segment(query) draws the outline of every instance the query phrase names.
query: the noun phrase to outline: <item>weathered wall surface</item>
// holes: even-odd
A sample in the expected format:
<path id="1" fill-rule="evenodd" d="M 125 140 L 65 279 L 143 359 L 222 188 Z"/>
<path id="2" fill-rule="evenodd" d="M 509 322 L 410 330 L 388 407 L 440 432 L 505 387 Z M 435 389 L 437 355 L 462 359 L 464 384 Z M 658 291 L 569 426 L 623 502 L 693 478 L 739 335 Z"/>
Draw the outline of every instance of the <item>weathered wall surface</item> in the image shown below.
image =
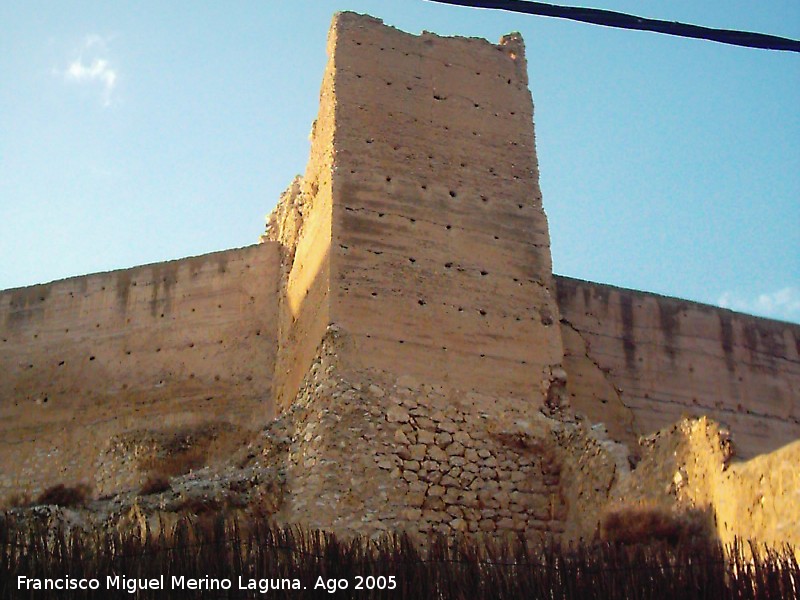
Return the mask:
<path id="1" fill-rule="evenodd" d="M 787 543 L 800 547 L 800 520 L 797 515 L 800 504 L 800 470 L 796 469 L 800 461 L 800 441 L 795 441 L 773 452 L 758 456 L 748 461 L 731 465 L 729 470 L 721 474 L 707 470 L 706 478 L 718 484 L 705 493 L 716 510 L 717 528 L 720 538 L 727 543 L 731 543 L 735 537 L 756 539 L 762 543 L 778 546 Z M 700 503 L 705 499 L 696 494 L 695 503 Z"/>
<path id="2" fill-rule="evenodd" d="M 697 303 L 557 276 L 558 300 L 561 315 L 570 402 L 576 410 L 585 413 L 593 421 L 606 423 L 613 437 L 631 442 L 639 435 L 650 433 L 667 426 L 688 415 L 707 415 L 729 427 L 739 455 L 749 457 L 773 450 L 800 438 L 800 326 L 755 317 Z"/>
<path id="3" fill-rule="evenodd" d="M 267 243 L 256 246 L 0 292 L 0 494 L 18 489 L 36 490 L 58 482 L 94 481 L 96 459 L 113 435 L 139 429 L 176 429 L 212 421 L 254 427 L 273 416 L 271 384 L 275 353 L 279 259 L 277 244 Z"/>
<path id="4" fill-rule="evenodd" d="M 538 541 L 565 532 L 568 484 L 561 475 L 564 455 L 552 430 L 558 423 L 533 410 L 522 416 L 519 399 L 458 392 L 441 385 L 422 383 L 407 375 L 394 378 L 391 374 L 361 374 L 357 380 L 339 368 L 341 346 L 348 344 L 347 334 L 334 326 L 325 335 L 320 354 L 313 362 L 294 404 L 264 431 L 264 448 L 256 462 L 271 464 L 278 460 L 286 474 L 286 494 L 279 519 L 346 534 L 401 530 L 425 534 L 434 531 L 450 534 L 461 532 L 516 533 Z"/>
<path id="5" fill-rule="evenodd" d="M 266 239 L 279 241 L 282 247 L 278 341 L 278 351 L 275 373 L 275 392 L 276 404 L 282 411 L 292 403 L 318 349 L 330 320 L 330 300 L 331 278 L 330 257 L 333 204 L 332 178 L 334 170 L 336 118 L 335 59 L 337 31 L 332 27 L 328 40 L 328 61 L 321 86 L 319 111 L 311 132 L 311 150 L 304 177 L 295 180 L 284 193 L 267 224 Z"/>
<path id="6" fill-rule="evenodd" d="M 333 220 L 333 242 L 331 248 L 331 320 L 348 333 L 352 345 L 343 349 L 343 367 L 375 369 L 491 394 L 518 397 L 540 407 L 553 379 L 558 380 L 562 352 L 552 280 L 548 229 L 539 188 L 530 95 L 522 39 L 508 35 L 498 46 L 482 40 L 406 34 L 371 18 L 344 12 L 334 19 L 332 55 L 336 107 Z"/>
<path id="7" fill-rule="evenodd" d="M 800 459 L 800 441 L 795 441 L 775 451 L 746 460 L 731 457 L 728 435 L 717 423 L 706 418 L 683 420 L 642 440 L 642 461 L 636 469 L 620 478 L 611 495 L 617 502 L 632 503 L 641 500 L 657 503 L 675 510 L 699 510 L 708 516 L 710 526 L 723 543 L 732 543 L 735 538 L 757 540 L 762 543 L 778 546 L 788 543 L 797 546 L 800 542 L 800 521 L 796 518 L 800 499 L 800 471 L 796 468 Z"/>

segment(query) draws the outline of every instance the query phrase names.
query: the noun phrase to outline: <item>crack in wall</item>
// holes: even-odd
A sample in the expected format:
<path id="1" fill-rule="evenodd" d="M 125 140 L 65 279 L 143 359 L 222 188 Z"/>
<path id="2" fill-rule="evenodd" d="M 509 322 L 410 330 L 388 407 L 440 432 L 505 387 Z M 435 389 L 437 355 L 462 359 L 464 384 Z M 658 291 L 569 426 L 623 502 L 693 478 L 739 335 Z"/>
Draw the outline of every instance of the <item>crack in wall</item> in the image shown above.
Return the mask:
<path id="1" fill-rule="evenodd" d="M 609 375 L 609 370 L 602 367 L 590 354 L 591 343 L 584 337 L 582 332 L 567 319 L 562 316 L 560 323 L 568 327 L 577 334 L 584 346 L 584 357 L 599 371 L 609 387 L 613 389 L 615 398 L 619 404 L 630 417 L 626 424 L 635 436 L 638 429 L 635 414 L 632 408 L 625 403 L 621 393 L 612 380 Z"/>

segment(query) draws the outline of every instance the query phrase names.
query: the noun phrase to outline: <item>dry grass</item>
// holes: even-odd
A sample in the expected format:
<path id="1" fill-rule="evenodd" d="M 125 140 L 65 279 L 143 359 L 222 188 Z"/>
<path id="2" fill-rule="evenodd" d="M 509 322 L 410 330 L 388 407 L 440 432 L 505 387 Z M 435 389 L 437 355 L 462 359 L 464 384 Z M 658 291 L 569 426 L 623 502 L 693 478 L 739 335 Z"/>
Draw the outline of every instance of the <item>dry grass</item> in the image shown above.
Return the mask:
<path id="1" fill-rule="evenodd" d="M 151 456 L 141 461 L 139 468 L 144 471 L 149 471 L 155 473 L 159 473 L 169 477 L 173 477 L 183 475 L 200 468 L 204 466 L 206 462 L 206 453 L 204 449 L 198 446 L 191 446 L 189 447 L 175 451 L 163 456 Z"/>
<path id="2" fill-rule="evenodd" d="M 612 506 L 607 508 L 602 515 L 600 527 L 600 536 L 603 541 L 631 544 L 646 544 L 656 542 L 666 542 L 671 545 L 708 540 L 709 534 L 706 515 L 701 511 L 688 511 L 677 513 L 665 507 L 652 503 L 645 503 Z"/>

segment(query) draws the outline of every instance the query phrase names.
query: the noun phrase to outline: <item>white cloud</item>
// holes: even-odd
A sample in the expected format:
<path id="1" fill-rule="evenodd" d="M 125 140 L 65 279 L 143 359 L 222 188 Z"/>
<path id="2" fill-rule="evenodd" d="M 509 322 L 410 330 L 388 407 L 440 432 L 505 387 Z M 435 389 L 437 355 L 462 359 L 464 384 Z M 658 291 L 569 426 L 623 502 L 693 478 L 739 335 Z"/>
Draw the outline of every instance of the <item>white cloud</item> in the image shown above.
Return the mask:
<path id="1" fill-rule="evenodd" d="M 724 308 L 792 321 L 800 321 L 800 288 L 789 286 L 770 293 L 763 293 L 751 298 L 745 298 L 725 291 L 718 300 L 718 305 Z"/>
<path id="2" fill-rule="evenodd" d="M 82 48 L 77 58 L 72 61 L 63 73 L 65 80 L 75 83 L 101 85 L 103 106 L 110 106 L 112 97 L 118 78 L 118 73 L 105 55 L 107 51 L 107 38 L 93 34 L 85 37 Z"/>
<path id="3" fill-rule="evenodd" d="M 96 47 L 105 50 L 107 46 L 107 42 L 111 39 L 95 34 L 88 34 L 84 39 L 84 49 L 90 49 Z"/>

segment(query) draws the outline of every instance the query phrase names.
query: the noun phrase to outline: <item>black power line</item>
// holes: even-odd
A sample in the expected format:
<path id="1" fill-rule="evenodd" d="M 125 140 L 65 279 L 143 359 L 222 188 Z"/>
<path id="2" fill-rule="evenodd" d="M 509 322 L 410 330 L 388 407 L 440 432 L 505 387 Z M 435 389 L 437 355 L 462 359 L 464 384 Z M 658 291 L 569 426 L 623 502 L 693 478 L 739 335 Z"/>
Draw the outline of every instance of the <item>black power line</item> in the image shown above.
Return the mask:
<path id="1" fill-rule="evenodd" d="M 701 39 L 745 47 L 800 52 L 800 41 L 772 35 L 734 30 L 718 29 L 676 22 L 645 18 L 620 12 L 590 8 L 562 6 L 523 0 L 427 0 L 433 2 L 477 8 L 496 9 L 571 20 L 611 27 L 656 32 L 675 36 Z"/>

